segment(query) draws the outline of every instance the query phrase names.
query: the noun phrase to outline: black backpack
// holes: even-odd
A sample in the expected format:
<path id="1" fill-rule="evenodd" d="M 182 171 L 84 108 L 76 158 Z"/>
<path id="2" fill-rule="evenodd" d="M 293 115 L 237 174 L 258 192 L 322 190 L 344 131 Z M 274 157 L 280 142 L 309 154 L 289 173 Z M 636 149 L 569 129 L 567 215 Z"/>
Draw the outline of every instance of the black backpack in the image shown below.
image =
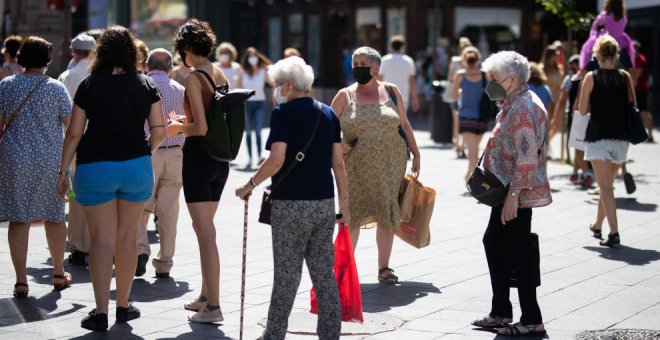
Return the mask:
<path id="1" fill-rule="evenodd" d="M 214 93 L 209 108 L 205 113 L 207 122 L 208 129 L 206 135 L 202 137 L 203 143 L 203 147 L 209 157 L 217 161 L 229 162 L 235 159 L 239 151 L 242 140 L 245 127 L 245 103 L 249 98 L 255 94 L 255 90 L 245 89 L 238 89 L 228 90 L 227 83 L 217 87 L 210 75 L 205 72 L 197 69 L 195 72 L 200 72 L 214 88 Z"/>
<path id="2" fill-rule="evenodd" d="M 483 91 L 482 95 L 480 99 L 479 107 L 480 111 L 479 120 L 483 122 L 487 122 L 495 119 L 499 111 L 499 109 L 495 103 L 491 101 L 487 94 Z M 482 71 L 482 88 L 485 89 L 487 83 L 486 78 L 486 74 Z"/>

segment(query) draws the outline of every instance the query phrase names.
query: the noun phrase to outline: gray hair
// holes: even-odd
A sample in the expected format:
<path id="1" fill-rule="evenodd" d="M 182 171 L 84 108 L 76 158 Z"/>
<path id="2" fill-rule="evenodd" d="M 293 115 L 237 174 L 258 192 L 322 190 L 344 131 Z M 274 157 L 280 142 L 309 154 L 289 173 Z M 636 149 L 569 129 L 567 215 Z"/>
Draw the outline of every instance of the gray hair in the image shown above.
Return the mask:
<path id="1" fill-rule="evenodd" d="M 295 90 L 306 92 L 311 89 L 314 79 L 314 72 L 311 66 L 307 64 L 301 57 L 293 56 L 278 61 L 278 62 L 268 68 L 268 75 L 271 80 L 277 84 L 281 84 L 289 80 L 292 83 Z"/>
<path id="2" fill-rule="evenodd" d="M 376 50 L 372 48 L 367 46 L 363 46 L 358 48 L 354 51 L 352 56 L 352 60 L 354 60 L 356 56 L 362 55 L 367 57 L 372 64 L 379 65 L 381 64 L 381 57 L 380 53 Z"/>
<path id="3" fill-rule="evenodd" d="M 159 70 L 167 72 L 172 68 L 172 54 L 164 48 L 158 48 L 153 50 L 149 53 L 146 61 L 149 68 L 149 70 Z"/>
<path id="4" fill-rule="evenodd" d="M 527 58 L 514 51 L 502 51 L 491 55 L 482 63 L 482 67 L 485 72 L 489 72 L 491 71 L 497 73 L 503 77 L 507 77 L 513 75 L 517 77 L 519 84 L 524 84 L 530 79 L 530 67 Z"/>

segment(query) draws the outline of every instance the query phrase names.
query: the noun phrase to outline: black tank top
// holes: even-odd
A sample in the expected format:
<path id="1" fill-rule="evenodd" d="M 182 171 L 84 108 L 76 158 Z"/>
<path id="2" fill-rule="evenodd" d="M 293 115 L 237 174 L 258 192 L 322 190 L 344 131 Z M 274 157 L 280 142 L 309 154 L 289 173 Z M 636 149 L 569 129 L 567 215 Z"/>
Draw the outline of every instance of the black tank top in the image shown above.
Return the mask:
<path id="1" fill-rule="evenodd" d="M 573 80 L 572 78 L 571 82 L 571 86 L 569 92 L 569 108 L 568 113 L 572 116 L 573 109 L 576 101 L 582 79 Z"/>
<path id="2" fill-rule="evenodd" d="M 585 139 L 586 142 L 595 142 L 601 140 L 626 140 L 626 130 L 627 122 L 626 118 L 628 99 L 627 78 L 618 70 L 600 69 L 592 72 L 594 83 L 592 92 L 590 96 L 590 109 L 591 117 L 587 129 Z"/>

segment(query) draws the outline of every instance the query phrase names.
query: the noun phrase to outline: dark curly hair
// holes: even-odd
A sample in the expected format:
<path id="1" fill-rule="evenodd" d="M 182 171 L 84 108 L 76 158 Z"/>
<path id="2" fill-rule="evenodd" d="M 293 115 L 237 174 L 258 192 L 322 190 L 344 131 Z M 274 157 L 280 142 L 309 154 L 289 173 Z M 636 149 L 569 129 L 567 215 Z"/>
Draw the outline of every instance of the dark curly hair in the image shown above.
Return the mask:
<path id="1" fill-rule="evenodd" d="M 106 29 L 100 37 L 96 51 L 96 56 L 90 69 L 91 74 L 112 74 L 113 68 L 118 67 L 123 69 L 125 73 L 132 74 L 137 73 L 137 49 L 135 43 L 135 39 L 128 29 L 124 27 L 115 25 Z"/>
<path id="2" fill-rule="evenodd" d="M 188 50 L 196 55 L 205 56 L 209 56 L 212 52 L 216 44 L 216 37 L 208 22 L 202 21 L 194 18 L 189 20 L 178 29 L 173 39 L 173 47 L 176 52 L 179 52 Z"/>
<path id="3" fill-rule="evenodd" d="M 52 44 L 41 37 L 34 36 L 30 36 L 24 39 L 20 48 L 17 53 L 17 63 L 25 68 L 41 68 L 46 67 L 51 60 L 52 56 Z"/>

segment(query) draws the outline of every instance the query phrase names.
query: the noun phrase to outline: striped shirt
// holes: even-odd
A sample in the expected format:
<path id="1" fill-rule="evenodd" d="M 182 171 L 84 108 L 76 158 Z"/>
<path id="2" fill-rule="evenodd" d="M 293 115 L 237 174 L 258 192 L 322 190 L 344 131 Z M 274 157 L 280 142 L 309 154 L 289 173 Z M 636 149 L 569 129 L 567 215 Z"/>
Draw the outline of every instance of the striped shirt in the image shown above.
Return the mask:
<path id="1" fill-rule="evenodd" d="M 183 102 L 185 88 L 175 81 L 170 78 L 166 72 L 159 70 L 149 71 L 148 76 L 152 78 L 155 84 L 159 90 L 162 96 L 162 108 L 165 122 L 167 122 L 169 113 L 173 111 L 178 115 L 184 115 Z M 182 146 L 185 138 L 183 135 L 179 135 L 172 137 L 167 136 L 166 135 L 160 147 L 178 146 Z M 145 125 L 145 128 L 148 132 L 148 125 Z"/>

